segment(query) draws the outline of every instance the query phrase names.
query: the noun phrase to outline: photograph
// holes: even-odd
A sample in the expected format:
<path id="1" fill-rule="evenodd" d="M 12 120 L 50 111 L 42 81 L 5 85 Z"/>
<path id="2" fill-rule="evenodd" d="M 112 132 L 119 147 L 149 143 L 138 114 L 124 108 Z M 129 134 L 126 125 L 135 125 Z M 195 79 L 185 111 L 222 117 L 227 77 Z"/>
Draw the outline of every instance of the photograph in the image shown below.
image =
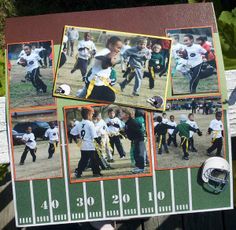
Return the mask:
<path id="1" fill-rule="evenodd" d="M 152 172 L 151 167 L 152 165 L 150 145 L 150 134 L 148 128 L 148 114 L 144 110 L 105 104 L 97 105 L 97 104 L 83 106 L 64 107 L 65 122 L 67 138 L 67 146 L 69 162 L 70 180 L 73 183 L 84 181 L 91 181 L 122 178 L 128 178 L 144 176 L 152 176 Z"/>
<path id="2" fill-rule="evenodd" d="M 153 128 L 155 147 L 155 155 L 156 160 L 155 164 L 157 169 L 166 169 L 190 167 L 200 167 L 204 161 L 211 157 L 217 156 L 218 157 L 224 157 L 224 130 L 222 105 L 220 97 L 207 97 L 203 98 L 174 99 L 167 101 L 167 110 L 163 113 L 153 113 Z"/>
<path id="3" fill-rule="evenodd" d="M 15 109 L 19 108 L 41 106 L 54 105 L 56 100 L 52 97 L 52 93 L 54 78 L 53 61 L 53 45 L 52 41 L 35 41 L 33 42 L 28 42 L 13 44 L 8 44 L 7 49 L 8 55 L 8 72 L 9 94 L 9 104 L 11 109 Z"/>
<path id="4" fill-rule="evenodd" d="M 54 109 L 46 110 L 11 112 L 11 135 L 13 167 L 14 167 L 14 177 L 16 181 L 26 180 L 56 178 L 62 177 L 62 161 L 60 143 L 60 137 L 57 119 L 57 111 Z"/>
<path id="5" fill-rule="evenodd" d="M 172 38 L 171 66 L 171 75 L 172 91 L 172 95 L 180 95 L 210 93 L 219 93 L 219 79 L 217 67 L 217 59 L 214 44 L 213 33 L 211 27 L 200 27 L 198 28 L 191 28 L 171 29 L 167 29 L 166 32 L 168 37 Z"/>
<path id="6" fill-rule="evenodd" d="M 56 78 L 53 93 L 54 96 L 89 101 L 123 105 L 142 108 L 145 109 L 164 110 L 167 91 L 167 87 L 170 69 L 170 60 L 171 38 L 121 32 L 81 27 L 65 26 L 59 59 L 57 67 Z"/>

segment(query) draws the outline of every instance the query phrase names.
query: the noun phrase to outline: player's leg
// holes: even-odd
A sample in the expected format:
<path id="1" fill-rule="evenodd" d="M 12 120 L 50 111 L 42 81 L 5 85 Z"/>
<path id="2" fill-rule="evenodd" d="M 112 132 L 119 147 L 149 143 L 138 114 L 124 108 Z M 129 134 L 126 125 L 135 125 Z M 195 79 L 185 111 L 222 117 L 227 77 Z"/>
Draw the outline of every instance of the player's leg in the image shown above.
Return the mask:
<path id="1" fill-rule="evenodd" d="M 23 165 L 25 160 L 27 156 L 28 151 L 30 150 L 28 146 L 25 146 L 25 148 L 22 154 L 20 161 L 20 165 Z"/>
<path id="2" fill-rule="evenodd" d="M 196 93 L 196 89 L 200 79 L 199 77 L 201 70 L 201 68 L 202 64 L 200 64 L 198 65 L 193 68 L 191 68 L 191 72 L 190 87 L 190 93 Z"/>
<path id="3" fill-rule="evenodd" d="M 168 147 L 166 141 L 166 135 L 163 135 L 162 142 L 162 144 L 166 153 L 169 153 Z"/>
<path id="4" fill-rule="evenodd" d="M 172 142 L 172 138 L 170 134 L 168 133 L 167 145 L 170 146 L 171 142 Z"/>
<path id="5" fill-rule="evenodd" d="M 112 154 L 112 149 L 110 145 L 110 141 L 108 136 L 107 135 L 104 137 L 104 141 L 105 151 L 107 155 L 108 161 L 109 162 L 114 162 L 114 160 Z"/>
<path id="6" fill-rule="evenodd" d="M 34 163 L 36 160 L 35 149 L 29 149 L 30 153 L 32 157 Z"/>
<path id="7" fill-rule="evenodd" d="M 114 141 L 114 136 L 111 136 L 109 137 L 110 141 L 110 145 L 112 150 L 111 154 L 112 152 L 112 156 L 114 156 L 114 145 L 115 139 Z"/>
<path id="8" fill-rule="evenodd" d="M 140 173 L 144 171 L 144 158 L 145 146 L 144 141 L 134 141 L 134 156 L 136 169 L 135 169 L 131 172 L 136 173 Z"/>
<path id="9" fill-rule="evenodd" d="M 149 88 L 152 89 L 154 88 L 154 82 L 155 76 L 154 67 L 150 67 L 148 68 L 149 72 L 148 71 L 149 75 Z"/>
<path id="10" fill-rule="evenodd" d="M 123 78 L 126 78 L 120 83 L 119 84 L 122 92 L 124 90 L 127 84 L 129 84 L 134 77 L 134 71 L 133 73 L 131 69 L 129 66 L 123 76 Z"/>
<path id="11" fill-rule="evenodd" d="M 85 81 L 86 74 L 87 72 L 88 60 L 82 59 L 79 61 L 81 62 L 80 66 L 80 70 L 82 77 L 83 81 Z"/>
<path id="12" fill-rule="evenodd" d="M 212 139 L 212 144 L 207 150 L 207 154 L 210 155 L 211 155 L 212 152 L 216 149 L 217 149 L 217 140 L 216 142 L 217 139 L 213 140 Z"/>
<path id="13" fill-rule="evenodd" d="M 193 137 L 190 137 L 189 140 L 189 150 L 192 151 L 193 149 Z"/>
<path id="14" fill-rule="evenodd" d="M 91 157 L 91 151 L 85 151 L 81 150 L 81 157 L 78 163 L 78 166 L 76 170 L 75 171 L 75 176 L 79 178 L 80 177 L 81 177 L 83 171 L 84 171 L 88 164 L 89 160 Z"/>
<path id="15" fill-rule="evenodd" d="M 185 160 L 189 160 L 188 145 L 188 139 L 184 137 L 181 137 L 182 149 L 184 154 L 183 159 Z"/>
<path id="16" fill-rule="evenodd" d="M 74 41 L 72 39 L 70 42 L 70 47 L 71 51 L 70 55 L 72 58 L 74 51 Z"/>
<path id="17" fill-rule="evenodd" d="M 192 136 L 192 150 L 193 152 L 197 152 L 197 150 L 194 145 L 194 138 Z"/>
<path id="18" fill-rule="evenodd" d="M 176 136 L 175 134 L 172 138 L 173 140 L 173 142 L 175 147 L 178 147 Z"/>
<path id="19" fill-rule="evenodd" d="M 223 146 L 223 142 L 222 138 L 218 138 L 217 140 L 216 138 L 217 145 L 217 149 L 216 156 L 221 156 L 222 146 Z"/>
<path id="20" fill-rule="evenodd" d="M 35 82 L 37 86 L 38 89 L 43 91 L 45 94 L 47 90 L 47 86 L 46 85 L 39 76 L 39 68 L 37 68 L 34 76 L 35 80 Z"/>
<path id="21" fill-rule="evenodd" d="M 91 151 L 91 155 L 90 153 L 91 157 L 90 159 L 91 161 L 91 166 L 93 174 L 93 176 L 102 176 L 101 172 L 100 174 L 99 162 L 100 160 L 97 152 L 95 151 Z"/>
<path id="22" fill-rule="evenodd" d="M 78 69 L 80 69 L 81 61 L 81 59 L 80 58 L 76 58 L 75 64 L 74 65 L 71 71 L 71 75 L 73 73 Z"/>
<path id="23" fill-rule="evenodd" d="M 52 158 L 53 155 L 55 151 L 55 148 L 54 143 L 49 143 L 48 154 L 49 154 L 48 159 Z"/>
<path id="24" fill-rule="evenodd" d="M 160 154 L 161 156 L 162 152 L 162 135 L 157 135 L 157 150 L 158 154 Z"/>
<path id="25" fill-rule="evenodd" d="M 143 73 L 142 69 L 137 68 L 135 69 L 135 73 L 134 78 L 135 76 L 135 82 L 133 90 L 133 96 L 139 96 L 139 93 L 138 93 L 141 87 L 141 85 L 143 77 Z"/>
<path id="26" fill-rule="evenodd" d="M 120 156 L 120 158 L 126 157 L 125 156 L 125 154 L 122 144 L 120 140 L 120 137 L 118 136 L 114 136 L 115 142 L 114 142 L 118 152 Z"/>

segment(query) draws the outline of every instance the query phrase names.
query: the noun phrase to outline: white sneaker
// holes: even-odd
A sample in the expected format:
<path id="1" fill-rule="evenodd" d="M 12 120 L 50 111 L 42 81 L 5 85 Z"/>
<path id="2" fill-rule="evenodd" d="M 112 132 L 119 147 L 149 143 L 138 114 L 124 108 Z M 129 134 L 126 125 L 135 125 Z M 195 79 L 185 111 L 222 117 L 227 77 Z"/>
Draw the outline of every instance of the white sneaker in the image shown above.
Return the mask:
<path id="1" fill-rule="evenodd" d="M 136 169 L 135 167 L 132 171 L 133 174 L 137 174 L 145 172 L 144 171 L 144 169 L 141 169 L 136 167 Z"/>

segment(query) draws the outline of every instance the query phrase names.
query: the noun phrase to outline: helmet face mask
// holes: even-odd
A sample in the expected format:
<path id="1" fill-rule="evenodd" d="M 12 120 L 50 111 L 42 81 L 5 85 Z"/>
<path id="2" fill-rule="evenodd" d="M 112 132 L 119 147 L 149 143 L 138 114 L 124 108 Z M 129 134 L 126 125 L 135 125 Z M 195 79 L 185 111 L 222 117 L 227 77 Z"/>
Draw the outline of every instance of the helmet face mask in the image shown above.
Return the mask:
<path id="1" fill-rule="evenodd" d="M 225 190 L 229 181 L 230 167 L 229 163 L 223 158 L 221 157 L 212 157 L 208 159 L 207 159 L 204 164 L 202 170 L 202 179 L 204 183 L 203 186 L 208 192 L 216 194 L 220 193 Z"/>
<path id="2" fill-rule="evenodd" d="M 208 185 L 204 187 L 210 192 L 215 193 L 217 193 L 216 194 L 221 192 L 225 190 L 226 186 L 228 183 L 229 176 L 229 172 L 225 171 L 226 170 L 212 169 L 208 169 L 205 174 L 208 174 L 204 176 L 208 178 L 208 183 L 205 184 Z"/>

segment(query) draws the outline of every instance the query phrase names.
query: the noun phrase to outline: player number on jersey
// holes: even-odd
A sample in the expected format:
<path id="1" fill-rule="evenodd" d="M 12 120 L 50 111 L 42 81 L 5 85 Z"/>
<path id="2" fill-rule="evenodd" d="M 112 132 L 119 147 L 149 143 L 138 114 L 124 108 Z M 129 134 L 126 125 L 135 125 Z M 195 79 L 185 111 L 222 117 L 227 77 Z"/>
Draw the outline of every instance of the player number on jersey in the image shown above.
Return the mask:
<path id="1" fill-rule="evenodd" d="M 77 197 L 77 207 L 80 207 L 84 206 L 84 198 L 79 197 L 78 199 Z M 86 204 L 89 206 L 93 206 L 95 202 L 94 198 L 92 197 L 88 197 L 87 200 Z"/>
<path id="2" fill-rule="evenodd" d="M 59 201 L 57 200 L 52 200 L 51 205 L 51 206 L 53 209 L 57 209 L 59 206 Z M 47 210 L 49 208 L 48 205 L 48 201 L 45 200 L 42 204 L 41 207 L 42 209 Z"/>
<path id="3" fill-rule="evenodd" d="M 128 194 L 123 194 L 122 197 L 122 202 L 125 203 L 129 203 L 130 201 L 130 195 Z M 119 202 L 119 196 L 117 195 L 112 195 L 112 204 L 118 204 Z"/>

